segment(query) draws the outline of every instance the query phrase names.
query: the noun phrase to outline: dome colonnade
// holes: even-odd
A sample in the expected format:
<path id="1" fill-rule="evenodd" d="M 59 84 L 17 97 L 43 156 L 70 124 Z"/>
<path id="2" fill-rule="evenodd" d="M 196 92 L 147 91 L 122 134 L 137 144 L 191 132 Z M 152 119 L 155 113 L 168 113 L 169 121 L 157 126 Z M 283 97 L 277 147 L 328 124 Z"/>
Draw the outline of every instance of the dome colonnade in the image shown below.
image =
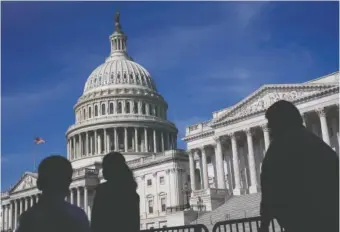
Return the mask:
<path id="1" fill-rule="evenodd" d="M 177 148 L 177 135 L 178 131 L 174 124 L 167 120 L 167 112 L 168 106 L 166 102 L 158 92 L 150 74 L 145 68 L 134 62 L 132 58 L 127 55 L 127 36 L 123 33 L 119 20 L 116 14 L 115 32 L 110 36 L 111 52 L 108 58 L 92 72 L 86 82 L 83 94 L 74 107 L 75 115 L 75 124 L 69 127 L 66 133 L 67 141 L 67 151 L 69 160 L 75 160 L 90 156 L 101 155 L 111 151 L 118 151 L 126 153 L 137 153 L 162 152 Z"/>

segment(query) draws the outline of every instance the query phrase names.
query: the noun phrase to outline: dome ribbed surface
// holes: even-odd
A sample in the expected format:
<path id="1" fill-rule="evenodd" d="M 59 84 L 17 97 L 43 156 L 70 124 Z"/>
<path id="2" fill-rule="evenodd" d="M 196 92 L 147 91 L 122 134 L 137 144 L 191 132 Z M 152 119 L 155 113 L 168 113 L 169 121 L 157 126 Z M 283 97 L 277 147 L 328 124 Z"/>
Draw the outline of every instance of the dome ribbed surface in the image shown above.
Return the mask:
<path id="1" fill-rule="evenodd" d="M 84 90 L 84 94 L 90 92 L 104 89 L 109 88 L 114 88 L 116 84 L 120 86 L 124 85 L 128 88 L 129 86 L 134 87 L 139 86 L 144 88 L 148 88 L 156 91 L 156 87 L 153 81 L 149 72 L 143 67 L 137 63 L 131 60 L 127 59 L 111 59 L 96 68 L 90 75 L 86 82 Z"/>

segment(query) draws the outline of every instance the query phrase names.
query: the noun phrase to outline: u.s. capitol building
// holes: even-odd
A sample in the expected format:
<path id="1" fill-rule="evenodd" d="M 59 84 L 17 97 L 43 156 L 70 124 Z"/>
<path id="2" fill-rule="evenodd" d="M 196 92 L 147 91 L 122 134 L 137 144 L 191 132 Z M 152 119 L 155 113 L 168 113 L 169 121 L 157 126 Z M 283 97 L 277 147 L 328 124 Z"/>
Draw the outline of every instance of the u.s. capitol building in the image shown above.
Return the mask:
<path id="1" fill-rule="evenodd" d="M 186 128 L 187 151 L 177 149 L 177 127 L 167 119 L 168 106 L 165 100 L 158 92 L 149 72 L 130 57 L 127 52 L 127 38 L 120 26 L 119 15 L 116 15 L 115 30 L 110 37 L 111 52 L 104 62 L 91 73 L 86 82 L 83 93 L 74 106 L 75 123 L 66 130 L 67 146 L 67 157 L 72 163 L 74 170 L 68 201 L 79 206 L 91 217 L 92 204 L 96 185 L 103 181 L 101 162 L 104 155 L 110 151 L 119 151 L 124 154 L 138 184 L 138 193 L 140 197 L 141 229 L 195 223 L 212 224 L 217 220 L 225 220 L 226 216 L 221 207 L 228 211 L 228 203 L 243 196 L 255 196 L 258 200 L 260 191 L 259 176 L 263 157 L 270 140 L 265 121 L 264 114 L 269 105 L 282 98 L 294 102 L 304 116 L 306 126 L 319 136 L 339 153 L 339 74 L 335 73 L 304 83 L 276 85 L 265 85 L 237 104 L 213 113 L 212 119 Z M 1 193 L 1 230 L 16 229 L 18 216 L 39 200 L 40 192 L 36 187 L 37 173 L 25 172 L 17 183 L 7 191 Z M 238 210 L 233 203 L 234 216 L 238 218 Z M 256 210 L 250 211 L 254 214 L 258 214 L 258 204 Z M 229 218 L 233 216 L 230 211 Z M 187 208 L 189 202 L 191 207 Z"/>

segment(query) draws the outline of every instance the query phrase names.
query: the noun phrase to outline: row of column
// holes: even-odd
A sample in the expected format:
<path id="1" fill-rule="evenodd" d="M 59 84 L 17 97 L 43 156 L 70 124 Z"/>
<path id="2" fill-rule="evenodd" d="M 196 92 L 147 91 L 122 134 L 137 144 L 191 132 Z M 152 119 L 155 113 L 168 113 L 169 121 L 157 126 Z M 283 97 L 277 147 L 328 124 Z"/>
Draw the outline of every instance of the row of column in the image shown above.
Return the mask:
<path id="1" fill-rule="evenodd" d="M 117 101 L 112 101 L 100 103 L 95 103 L 91 106 L 85 106 L 79 109 L 76 113 L 76 122 L 89 119 L 100 116 L 116 114 L 128 114 L 149 115 L 159 117 L 166 120 L 166 111 L 164 107 L 155 104 L 147 103 L 142 101 L 128 100 L 115 100 Z"/>
<path id="2" fill-rule="evenodd" d="M 69 138 L 67 144 L 68 156 L 72 159 L 80 158 L 84 156 L 107 153 L 111 151 L 136 152 L 162 152 L 166 150 L 176 149 L 177 145 L 177 135 L 174 133 L 165 132 L 154 129 L 136 127 L 132 128 L 125 127 L 123 128 L 105 128 L 78 134 Z"/>
<path id="3" fill-rule="evenodd" d="M 2 206 L 2 230 L 14 229 L 17 225 L 19 218 L 19 216 L 32 206 L 37 203 L 41 194 L 37 194 L 26 197 L 18 199 L 12 200 L 7 204 Z M 90 218 L 90 210 L 88 210 L 88 191 L 87 187 L 79 187 L 75 188 L 71 188 L 70 193 L 68 197 L 66 197 L 69 202 L 78 206 L 82 208 L 85 212 Z M 83 200 L 81 203 L 81 195 L 83 195 Z"/>
<path id="4" fill-rule="evenodd" d="M 18 220 L 19 220 L 19 216 L 29 208 L 31 207 L 38 202 L 40 195 L 41 194 L 36 194 L 38 195 L 33 195 L 13 200 L 12 200 L 8 203 L 10 204 L 2 205 L 2 230 L 5 230 L 12 229 L 16 228 Z"/>
<path id="5" fill-rule="evenodd" d="M 219 189 L 225 189 L 226 187 L 224 167 L 223 158 L 222 146 L 222 142 L 226 137 L 230 139 L 231 146 L 232 152 L 232 159 L 234 171 L 234 176 L 235 186 L 233 191 L 235 195 L 240 195 L 241 183 L 238 152 L 238 150 L 236 137 L 235 132 L 222 136 L 215 137 L 215 144 L 211 144 L 215 149 L 216 169 L 217 181 L 217 185 Z M 205 147 L 201 147 L 189 151 L 189 164 L 190 168 L 191 188 L 196 191 L 195 170 L 195 166 L 194 155 L 199 153 L 200 151 L 201 155 L 200 157 L 202 164 L 203 188 L 209 188 L 208 176 L 207 159 L 206 154 Z M 256 193 L 258 188 L 257 177 L 255 159 L 254 155 L 253 136 L 253 128 L 248 128 L 242 131 L 245 132 L 247 140 L 248 152 L 248 162 L 250 174 L 250 180 L 251 184 L 249 188 L 249 193 Z M 328 129 L 328 125 L 326 117 L 326 108 L 316 110 L 320 121 L 322 138 L 324 142 L 330 145 L 330 138 Z M 265 149 L 267 149 L 270 143 L 270 138 L 268 129 L 266 125 L 261 126 L 263 133 Z M 339 140 L 339 132 L 337 135 L 338 142 Z M 304 124 L 306 124 L 305 119 L 304 120 Z"/>

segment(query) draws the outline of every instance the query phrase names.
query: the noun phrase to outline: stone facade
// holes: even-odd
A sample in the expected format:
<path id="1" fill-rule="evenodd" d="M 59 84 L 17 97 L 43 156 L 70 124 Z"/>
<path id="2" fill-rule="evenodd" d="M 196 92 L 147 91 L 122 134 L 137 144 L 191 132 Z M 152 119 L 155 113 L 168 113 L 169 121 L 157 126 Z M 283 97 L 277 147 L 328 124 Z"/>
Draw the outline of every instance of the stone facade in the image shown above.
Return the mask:
<path id="1" fill-rule="evenodd" d="M 186 127 L 186 135 L 183 140 L 187 142 L 187 148 L 189 155 L 189 163 L 191 182 L 191 187 L 193 191 L 192 198 L 200 197 L 210 210 L 216 208 L 216 203 L 211 195 L 211 189 L 225 191 L 225 199 L 233 195 L 250 194 L 260 192 L 260 174 L 262 161 L 270 142 L 270 137 L 266 125 L 266 120 L 264 116 L 266 109 L 275 102 L 281 99 L 293 102 L 298 108 L 303 116 L 305 126 L 314 133 L 319 136 L 339 154 L 339 73 L 337 72 L 308 82 L 297 84 L 265 85 L 240 102 L 232 106 L 213 113 L 211 120 Z M 223 197 L 221 197 L 219 205 L 223 203 Z M 194 180 L 198 177 L 200 181 Z"/>

